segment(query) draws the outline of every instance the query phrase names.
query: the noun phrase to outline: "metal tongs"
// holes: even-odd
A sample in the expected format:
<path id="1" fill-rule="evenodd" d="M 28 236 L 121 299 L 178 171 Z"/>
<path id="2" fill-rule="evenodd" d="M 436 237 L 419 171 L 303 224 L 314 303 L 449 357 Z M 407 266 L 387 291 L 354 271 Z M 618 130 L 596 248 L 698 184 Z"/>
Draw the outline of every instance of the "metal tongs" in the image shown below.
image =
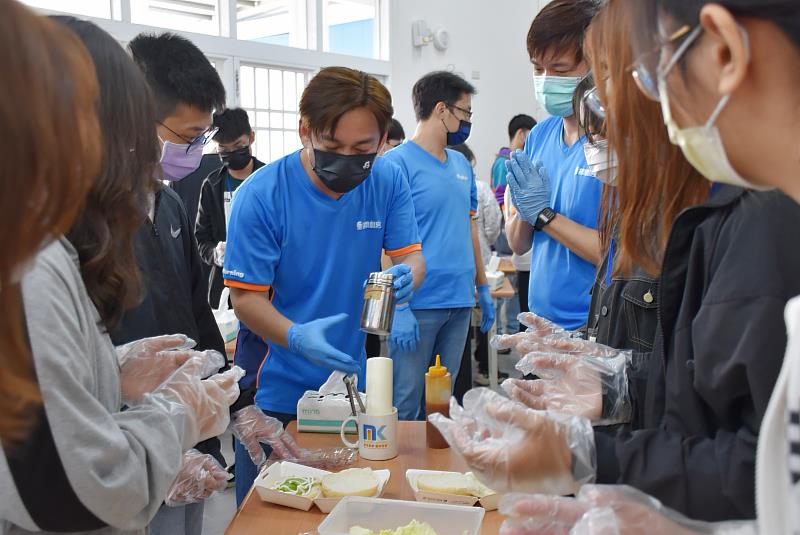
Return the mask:
<path id="1" fill-rule="evenodd" d="M 354 375 L 345 376 L 343 380 L 345 384 L 348 393 L 348 397 L 351 407 L 353 417 L 358 417 L 358 412 L 356 408 L 356 401 L 357 401 L 359 408 L 362 413 L 366 413 L 366 408 L 355 384 L 356 379 Z"/>

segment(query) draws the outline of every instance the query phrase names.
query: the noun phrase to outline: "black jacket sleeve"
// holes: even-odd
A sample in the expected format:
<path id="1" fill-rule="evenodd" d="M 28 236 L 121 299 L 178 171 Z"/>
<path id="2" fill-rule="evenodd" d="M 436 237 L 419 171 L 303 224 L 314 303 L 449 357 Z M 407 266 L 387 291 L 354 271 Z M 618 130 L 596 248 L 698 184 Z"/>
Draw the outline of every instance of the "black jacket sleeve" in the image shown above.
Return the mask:
<path id="1" fill-rule="evenodd" d="M 187 266 L 191 268 L 192 292 L 192 307 L 199 334 L 197 342 L 197 350 L 215 350 L 225 355 L 225 344 L 218 327 L 211 308 L 207 300 L 208 290 L 208 283 L 203 274 L 200 256 L 198 252 L 198 246 L 194 236 L 190 232 L 186 232 L 185 250 L 187 255 Z M 184 220 L 183 224 L 185 229 L 192 229 L 185 211 L 182 216 Z"/>
<path id="2" fill-rule="evenodd" d="M 217 241 L 214 236 L 213 219 L 212 215 L 216 209 L 213 191 L 213 185 L 211 181 L 212 174 L 204 180 L 201 191 L 196 223 L 194 229 L 194 235 L 196 240 L 200 258 L 208 265 L 214 266 L 214 251 L 217 245 Z"/>

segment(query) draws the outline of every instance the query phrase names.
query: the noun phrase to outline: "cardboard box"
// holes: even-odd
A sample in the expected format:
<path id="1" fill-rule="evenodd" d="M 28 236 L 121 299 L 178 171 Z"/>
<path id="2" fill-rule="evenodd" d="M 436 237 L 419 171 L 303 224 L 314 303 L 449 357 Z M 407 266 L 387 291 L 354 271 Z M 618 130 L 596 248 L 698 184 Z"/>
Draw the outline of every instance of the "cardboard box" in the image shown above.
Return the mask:
<path id="1" fill-rule="evenodd" d="M 472 495 L 471 496 L 423 491 L 418 488 L 417 484 L 417 480 L 421 475 L 434 473 L 441 474 L 451 474 L 457 472 L 434 471 L 409 469 L 406 473 L 406 479 L 413 491 L 416 500 L 421 502 L 453 505 L 472 506 L 479 502 L 482 508 L 488 511 L 497 510 L 499 503 L 500 495 L 483 486 L 488 493 L 481 497 Z M 463 474 L 474 477 L 470 472 Z"/>
<path id="2" fill-rule="evenodd" d="M 299 432 L 328 433 L 339 434 L 343 421 L 352 415 L 352 411 L 348 394 L 336 392 L 337 393 L 322 394 L 317 391 L 306 391 L 297 403 L 297 427 Z M 345 433 L 354 434 L 358 433 L 355 422 L 350 422 Z M 366 395 L 361 393 L 361 398 L 366 406 Z"/>
<path id="3" fill-rule="evenodd" d="M 261 472 L 254 482 L 255 488 L 260 498 L 264 501 L 304 511 L 309 511 L 312 505 L 316 505 L 320 511 L 327 514 L 331 511 L 342 498 L 326 498 L 320 493 L 315 497 L 305 497 L 292 495 L 275 490 L 270 487 L 285 477 L 302 476 L 312 477 L 320 480 L 330 472 L 289 462 L 274 463 Z M 391 475 L 389 470 L 373 470 L 374 474 L 380 481 L 374 498 L 380 497 Z"/>

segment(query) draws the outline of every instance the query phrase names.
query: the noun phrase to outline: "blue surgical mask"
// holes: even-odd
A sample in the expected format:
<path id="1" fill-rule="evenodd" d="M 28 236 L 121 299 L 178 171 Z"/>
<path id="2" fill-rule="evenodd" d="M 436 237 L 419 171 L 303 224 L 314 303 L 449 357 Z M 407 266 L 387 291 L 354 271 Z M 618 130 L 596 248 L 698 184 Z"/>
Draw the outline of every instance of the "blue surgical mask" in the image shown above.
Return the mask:
<path id="1" fill-rule="evenodd" d="M 575 90 L 583 77 L 570 77 L 538 75 L 533 75 L 536 99 L 545 109 L 550 115 L 564 117 L 568 117 L 574 115 L 573 102 L 573 97 Z"/>
<path id="2" fill-rule="evenodd" d="M 466 142 L 470 135 L 472 123 L 464 120 L 460 120 L 458 129 L 454 132 L 447 131 L 447 145 L 451 146 L 460 145 Z M 446 123 L 444 128 L 447 129 Z"/>

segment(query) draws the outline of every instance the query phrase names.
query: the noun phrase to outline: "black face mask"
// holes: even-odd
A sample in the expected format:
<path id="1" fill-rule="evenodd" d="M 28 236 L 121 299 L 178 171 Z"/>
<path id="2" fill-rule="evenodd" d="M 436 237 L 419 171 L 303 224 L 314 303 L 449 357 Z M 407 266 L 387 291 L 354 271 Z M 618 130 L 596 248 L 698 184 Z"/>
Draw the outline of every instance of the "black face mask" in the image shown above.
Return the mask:
<path id="1" fill-rule="evenodd" d="M 223 164 L 227 166 L 231 170 L 237 171 L 246 168 L 252 158 L 250 145 L 230 152 L 224 152 L 218 153 Z"/>
<path id="2" fill-rule="evenodd" d="M 356 188 L 370 175 L 377 153 L 345 155 L 313 149 L 315 158 L 314 171 L 327 188 L 337 193 L 346 193 Z"/>

